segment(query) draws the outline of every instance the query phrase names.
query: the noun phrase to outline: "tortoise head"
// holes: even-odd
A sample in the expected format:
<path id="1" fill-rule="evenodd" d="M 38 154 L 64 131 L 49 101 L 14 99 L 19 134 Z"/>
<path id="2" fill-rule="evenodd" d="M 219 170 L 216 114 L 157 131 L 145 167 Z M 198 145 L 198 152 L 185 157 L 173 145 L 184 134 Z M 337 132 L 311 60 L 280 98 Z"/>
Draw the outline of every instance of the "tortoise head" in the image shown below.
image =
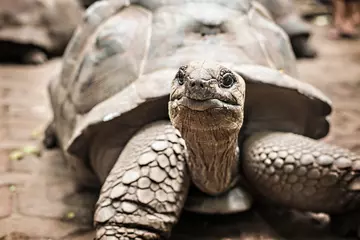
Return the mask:
<path id="1" fill-rule="evenodd" d="M 169 113 L 172 124 L 182 132 L 189 130 L 200 130 L 204 131 L 209 130 L 240 130 L 243 122 L 243 117 L 245 90 L 245 82 L 238 74 L 223 66 L 214 62 L 202 61 L 204 62 L 192 62 L 185 66 L 181 66 L 172 82 L 172 86 L 169 104 Z"/>
<path id="2" fill-rule="evenodd" d="M 180 67 L 172 83 L 172 87 L 170 95 L 169 110 L 170 119 L 175 128 L 179 130 L 186 143 L 189 155 L 187 162 L 193 182 L 199 189 L 206 193 L 215 195 L 223 192 L 230 188 L 238 173 L 238 134 L 243 123 L 243 119 L 245 90 L 245 81 L 239 75 L 227 68 L 216 63 L 204 61 L 206 62 L 192 62 L 185 66 Z"/>

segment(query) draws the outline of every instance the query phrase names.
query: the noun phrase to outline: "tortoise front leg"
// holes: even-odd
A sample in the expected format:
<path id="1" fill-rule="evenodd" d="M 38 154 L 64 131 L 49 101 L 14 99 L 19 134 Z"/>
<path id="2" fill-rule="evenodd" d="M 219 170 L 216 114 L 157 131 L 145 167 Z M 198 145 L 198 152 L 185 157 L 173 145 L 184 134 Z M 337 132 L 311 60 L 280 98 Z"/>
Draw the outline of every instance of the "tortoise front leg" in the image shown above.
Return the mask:
<path id="1" fill-rule="evenodd" d="M 177 221 L 184 204 L 189 185 L 189 179 L 185 162 L 185 145 L 177 130 L 167 120 L 148 125 L 141 130 L 129 141 L 104 183 L 96 207 L 95 217 L 96 233 L 96 239 L 119 239 L 123 240 L 142 239 L 163 239 L 169 236 L 172 228 Z"/>
<path id="2" fill-rule="evenodd" d="M 251 184 L 261 194 L 276 202 L 292 208 L 306 211 L 331 213 L 338 219 L 349 219 L 353 210 L 360 211 L 360 156 L 348 150 L 332 145 L 321 142 L 302 136 L 291 133 L 273 132 L 266 133 L 258 133 L 248 138 L 244 144 L 243 154 L 244 158 L 242 163 L 245 176 Z M 349 225 L 341 232 L 346 233 L 351 228 L 360 226 L 360 217 L 356 217 L 359 219 L 353 219 L 357 224 L 352 226 Z M 343 227 L 336 223 L 338 228 Z"/>

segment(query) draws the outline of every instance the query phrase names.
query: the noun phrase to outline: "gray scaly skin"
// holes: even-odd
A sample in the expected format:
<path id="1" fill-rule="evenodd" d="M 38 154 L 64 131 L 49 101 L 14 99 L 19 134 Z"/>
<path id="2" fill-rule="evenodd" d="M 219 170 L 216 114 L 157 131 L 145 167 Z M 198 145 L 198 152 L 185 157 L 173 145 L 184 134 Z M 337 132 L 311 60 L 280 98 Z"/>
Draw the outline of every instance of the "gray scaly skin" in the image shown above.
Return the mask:
<path id="1" fill-rule="evenodd" d="M 172 86 L 172 90 L 169 105 L 170 118 L 174 126 L 180 131 L 182 136 L 185 140 L 189 155 L 187 163 L 190 170 L 190 174 L 195 185 L 204 192 L 212 195 L 216 195 L 224 192 L 230 188 L 238 173 L 238 135 L 243 122 L 243 118 L 245 93 L 245 81 L 239 76 L 234 74 L 229 70 L 225 68 L 219 68 L 216 64 L 201 62 L 181 67 Z M 229 85 L 231 88 L 231 92 L 227 90 Z"/>
<path id="2" fill-rule="evenodd" d="M 186 66 L 181 67 L 172 84 L 172 90 L 169 105 L 170 118 L 174 126 L 178 128 L 188 147 L 189 155 L 187 162 L 194 184 L 203 191 L 209 194 L 218 194 L 229 188 L 238 171 L 242 171 L 250 185 L 264 196 L 280 204 L 305 211 L 324 212 L 336 215 L 358 209 L 360 200 L 359 183 L 360 157 L 348 150 L 335 146 L 319 142 L 309 138 L 291 133 L 275 132 L 265 132 L 255 133 L 246 139 L 242 149 L 238 150 L 238 134 L 242 125 L 245 88 L 244 80 L 238 75 L 230 70 L 215 63 L 203 62 L 194 62 Z M 242 168 L 236 168 L 239 157 Z M 355 221 L 354 227 L 358 228 L 358 220 Z"/>
<path id="3" fill-rule="evenodd" d="M 307 211 L 333 213 L 335 214 L 350 210 L 354 210 L 360 203 L 359 184 L 360 157 L 354 153 L 342 148 L 320 142 L 315 141 L 309 138 L 290 133 L 276 132 L 268 132 L 266 133 L 259 133 L 252 136 L 245 142 L 244 151 L 245 160 L 243 164 L 243 171 L 247 178 L 256 189 L 273 200 L 284 205 Z"/>
<path id="4" fill-rule="evenodd" d="M 97 230 L 96 239 L 107 239 L 111 236 L 124 240 L 137 239 L 160 239 L 168 236 L 172 227 L 177 221 L 186 198 L 189 185 L 188 172 L 185 163 L 186 154 L 184 142 L 179 133 L 168 121 L 159 121 L 146 126 L 137 133 L 127 144 L 103 185 L 96 208 L 95 217 L 95 222 Z M 102 173 L 98 171 L 98 174 L 105 176 L 109 173 L 105 172 Z"/>
<path id="5" fill-rule="evenodd" d="M 211 62 L 193 62 L 180 68 L 173 81 L 169 104 L 169 113 L 171 121 L 159 121 L 145 126 L 128 142 L 110 173 L 108 168 L 95 168 L 100 179 L 105 179 L 96 208 L 95 221 L 97 232 L 96 239 L 165 239 L 169 237 L 173 226 L 177 223 L 188 191 L 190 180 L 201 190 L 210 195 L 217 195 L 226 191 L 237 183 L 237 176 L 242 173 L 250 185 L 261 194 L 277 203 L 300 210 L 326 212 L 332 214 L 345 213 L 345 220 L 348 211 L 357 209 L 359 201 L 358 182 L 360 164 L 360 157 L 350 151 L 291 133 L 275 132 L 263 132 L 255 133 L 245 139 L 242 150 L 238 138 L 244 116 L 245 83 L 241 76 L 222 66 Z M 98 160 L 102 159 L 99 153 Z"/>
<path id="6" fill-rule="evenodd" d="M 210 202 L 220 205 L 220 212 L 239 212 L 249 209 L 248 199 L 242 188 L 239 179 L 245 176 L 249 186 L 278 203 L 303 210 L 324 210 L 330 213 L 346 213 L 341 218 L 351 219 L 346 214 L 347 210 L 356 208 L 357 198 L 357 157 L 347 156 L 344 151 L 339 156 L 319 157 L 325 152 L 329 154 L 338 147 L 321 144 L 316 148 L 319 156 L 304 144 L 315 146 L 315 141 L 301 136 L 289 134 L 298 143 L 305 143 L 296 149 L 285 133 L 259 132 L 275 129 L 302 134 L 315 138 L 324 136 L 327 132 L 328 125 L 324 115 L 329 115 L 331 106 L 321 94 L 289 77 L 297 75 L 290 46 L 280 30 L 271 22 L 266 20 L 249 1 L 209 1 L 197 0 L 188 5 L 188 1 L 176 0 L 179 5 L 174 8 L 166 1 L 137 1 L 136 7 L 127 0 L 95 2 L 86 12 L 83 23 L 78 27 L 66 51 L 60 78 L 54 78 L 49 87 L 54 114 L 54 124 L 49 127 L 45 143 L 49 146 L 59 145 L 79 181 L 85 186 L 103 184 L 94 218 L 97 234 L 96 239 L 163 239 L 169 236 L 181 213 L 194 196 L 191 192 L 185 204 L 190 182 L 207 195 L 191 207 L 196 211 L 203 206 L 201 201 L 206 203 L 203 212 L 209 213 Z M 212 62 L 194 62 L 180 68 L 174 79 L 178 67 L 200 57 L 218 61 L 232 66 L 234 71 Z M 334 196 L 334 201 L 327 209 L 315 201 L 328 201 L 325 196 Z M 316 200 L 312 190 L 323 188 L 322 192 Z M 292 117 L 292 106 L 298 106 L 302 109 Z M 222 193 L 223 201 L 208 195 L 217 196 Z M 233 202 L 241 202 L 243 206 L 234 206 Z M 246 64 L 256 65 L 247 69 Z M 279 73 L 276 69 L 282 69 L 284 74 Z M 295 104 L 285 104 L 284 100 Z M 170 83 L 173 78 L 171 94 Z M 271 144 L 280 146 L 266 147 Z M 335 182 L 330 179 L 336 176 Z"/>

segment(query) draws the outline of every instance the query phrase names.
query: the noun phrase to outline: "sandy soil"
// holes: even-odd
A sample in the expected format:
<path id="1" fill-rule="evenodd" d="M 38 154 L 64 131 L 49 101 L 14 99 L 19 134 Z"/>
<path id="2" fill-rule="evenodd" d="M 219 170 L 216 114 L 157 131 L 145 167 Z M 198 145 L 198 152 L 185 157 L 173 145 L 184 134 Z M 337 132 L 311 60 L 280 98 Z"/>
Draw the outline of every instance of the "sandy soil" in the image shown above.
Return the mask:
<path id="1" fill-rule="evenodd" d="M 353 150 L 360 153 L 360 41 L 337 40 L 337 41 L 327 39 L 327 33 L 326 28 L 314 27 L 314 36 L 311 42 L 317 47 L 320 56 L 315 60 L 303 60 L 299 61 L 298 67 L 301 79 L 310 83 L 324 91 L 330 98 L 333 102 L 334 106 L 334 111 L 331 117 L 331 129 L 330 133 L 324 140 Z"/>

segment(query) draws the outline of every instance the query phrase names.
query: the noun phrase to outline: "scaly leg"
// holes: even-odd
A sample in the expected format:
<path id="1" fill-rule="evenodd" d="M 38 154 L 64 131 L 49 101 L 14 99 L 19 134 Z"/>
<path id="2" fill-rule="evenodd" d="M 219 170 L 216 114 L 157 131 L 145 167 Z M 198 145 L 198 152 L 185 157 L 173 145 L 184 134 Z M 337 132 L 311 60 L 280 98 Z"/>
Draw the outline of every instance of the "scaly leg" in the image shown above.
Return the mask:
<path id="1" fill-rule="evenodd" d="M 146 126 L 132 137 L 124 149 L 104 183 L 96 207 L 95 217 L 96 233 L 96 239 L 117 239 L 121 240 L 144 239 L 163 239 L 169 236 L 172 228 L 177 221 L 185 201 L 189 185 L 189 179 L 185 161 L 186 155 L 185 144 L 178 131 L 167 121 L 161 121 Z"/>
<path id="2" fill-rule="evenodd" d="M 244 174 L 252 186 L 261 194 L 276 202 L 292 208 L 306 211 L 319 212 L 323 212 L 333 214 L 334 219 L 343 219 L 336 224 L 335 228 L 342 228 L 341 232 L 345 234 L 349 231 L 360 226 L 360 217 L 354 218 L 354 214 L 349 211 L 360 211 L 360 156 L 348 150 L 335 146 L 321 142 L 302 136 L 290 133 L 274 132 L 267 133 L 258 133 L 248 138 L 244 144 L 243 155 L 243 166 Z M 345 223 L 344 219 L 349 219 L 351 217 L 356 224 L 345 226 L 341 226 L 340 222 Z"/>

